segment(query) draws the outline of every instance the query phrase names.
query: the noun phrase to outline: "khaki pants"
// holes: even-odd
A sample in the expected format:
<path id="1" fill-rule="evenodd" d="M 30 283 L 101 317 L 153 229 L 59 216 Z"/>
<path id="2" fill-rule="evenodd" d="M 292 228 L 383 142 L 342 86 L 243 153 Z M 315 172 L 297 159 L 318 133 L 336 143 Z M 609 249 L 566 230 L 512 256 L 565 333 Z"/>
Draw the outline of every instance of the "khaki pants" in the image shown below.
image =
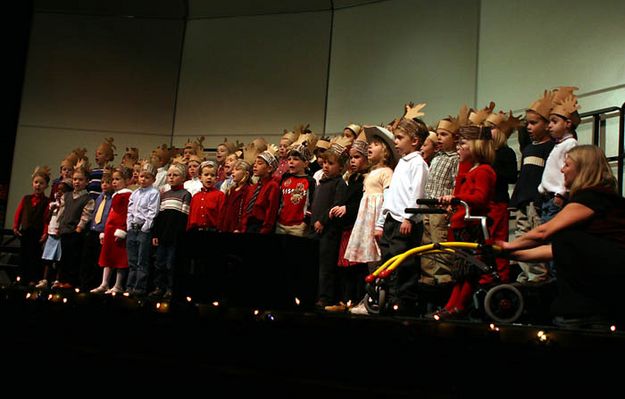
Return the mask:
<path id="1" fill-rule="evenodd" d="M 537 211 L 536 207 L 534 203 L 529 203 L 527 206 L 519 209 L 515 212 L 516 220 L 516 224 L 515 237 L 518 237 L 533 229 L 541 224 L 541 218 Z M 518 262 L 522 272 L 517 276 L 517 281 L 522 283 L 529 282 L 539 282 L 549 279 L 549 274 L 547 265 L 544 263 L 532 263 Z"/>
<path id="2" fill-rule="evenodd" d="M 448 215 L 444 214 L 426 214 L 423 219 L 424 221 L 424 230 L 422 240 L 422 245 L 432 243 L 448 241 Z M 450 268 L 446 265 L 429 258 L 421 258 L 421 276 L 419 282 L 431 285 L 448 283 L 452 281 Z"/>

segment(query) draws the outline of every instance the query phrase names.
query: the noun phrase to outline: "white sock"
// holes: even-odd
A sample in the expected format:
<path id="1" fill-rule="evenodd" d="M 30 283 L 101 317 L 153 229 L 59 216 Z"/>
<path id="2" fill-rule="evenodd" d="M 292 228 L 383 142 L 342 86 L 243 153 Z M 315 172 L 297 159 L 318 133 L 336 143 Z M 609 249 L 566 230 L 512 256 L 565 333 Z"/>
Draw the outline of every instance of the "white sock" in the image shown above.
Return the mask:
<path id="1" fill-rule="evenodd" d="M 101 287 L 105 287 L 108 288 L 109 286 L 110 275 L 112 270 L 112 268 L 110 267 L 104 267 L 103 270 L 103 276 L 102 280 Z"/>
<path id="2" fill-rule="evenodd" d="M 115 288 L 120 289 L 118 290 L 123 290 L 123 281 L 125 277 L 125 269 L 117 269 L 116 276 Z"/>

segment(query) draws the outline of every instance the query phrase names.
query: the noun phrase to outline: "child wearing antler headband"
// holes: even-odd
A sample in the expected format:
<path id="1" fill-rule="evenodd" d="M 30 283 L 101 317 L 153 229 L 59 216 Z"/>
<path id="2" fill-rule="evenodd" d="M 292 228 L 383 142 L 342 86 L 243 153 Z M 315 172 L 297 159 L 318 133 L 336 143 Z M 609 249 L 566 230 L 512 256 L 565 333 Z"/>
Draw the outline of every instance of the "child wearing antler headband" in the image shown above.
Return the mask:
<path id="1" fill-rule="evenodd" d="M 59 231 L 61 243 L 62 255 L 59 267 L 59 277 L 60 283 L 59 288 L 73 288 L 78 282 L 78 274 L 80 267 L 84 236 L 84 232 L 90 220 L 94 207 L 95 202 L 89 195 L 86 189 L 89 175 L 89 165 L 85 158 L 76 165 L 72 178 L 73 191 L 65 194 L 62 199 L 64 208 L 59 220 Z"/>
<path id="2" fill-rule="evenodd" d="M 375 236 L 378 240 L 382 254 L 382 260 L 386 260 L 420 244 L 423 232 L 422 216 L 417 214 L 407 214 L 404 209 L 416 206 L 416 199 L 424 197 L 424 189 L 428 174 L 428 167 L 419 152 L 428 134 L 427 125 L 419 118 L 423 115 L 420 111 L 426 104 L 420 104 L 415 106 L 407 105 L 405 114 L 393 131 L 395 147 L 401 157 L 395 168 L 390 185 L 384 196 L 384 202 L 380 217 L 376 223 Z M 414 259 L 403 266 L 392 283 L 390 293 L 392 302 L 397 303 L 402 302 L 414 304 L 412 290 L 418 281 L 420 265 Z"/>
<path id="3" fill-rule="evenodd" d="M 510 205 L 516 209 L 515 216 L 516 225 L 515 236 L 519 237 L 540 225 L 541 203 L 541 197 L 538 191 L 546 161 L 555 144 L 549 135 L 548 126 L 553 94 L 549 91 L 545 91 L 542 97 L 530 105 L 526 110 L 526 129 L 532 141 L 523 148 L 520 172 L 511 199 Z M 517 277 L 517 281 L 523 283 L 529 282 L 533 283 L 545 281 L 549 278 L 547 265 L 541 262 L 528 262 L 518 261 L 521 271 Z"/>
<path id="4" fill-rule="evenodd" d="M 106 166 L 112 162 L 115 156 L 114 150 L 115 152 L 116 147 L 113 143 L 114 139 L 110 137 L 104 140 L 97 148 L 95 154 L 95 159 L 96 167 L 90 171 L 89 180 L 87 187 L 87 190 L 92 199 L 96 199 L 101 192 L 101 180 L 105 165 Z"/>
<path id="5" fill-rule="evenodd" d="M 42 264 L 41 260 L 42 250 L 42 244 L 46 238 L 46 233 L 44 229 L 44 225 L 47 221 L 49 199 L 44 195 L 50 180 L 50 172 L 49 167 L 45 166 L 36 168 L 32 176 L 32 194 L 24 196 L 20 202 L 15 214 L 13 226 L 13 231 L 20 240 L 20 257 L 21 261 L 20 272 L 24 283 L 29 283 L 37 281 L 42 272 Z"/>
<path id="6" fill-rule="evenodd" d="M 580 122 L 577 99 L 573 94 L 575 87 L 560 87 L 555 91 L 554 100 L 554 105 L 550 112 L 548 129 L 556 144 L 547 159 L 541 182 L 538 190 L 543 196 L 542 214 L 541 219 L 542 223 L 549 221 L 564 205 L 568 195 L 561 169 L 564 164 L 565 154 L 577 144 L 576 128 Z"/>

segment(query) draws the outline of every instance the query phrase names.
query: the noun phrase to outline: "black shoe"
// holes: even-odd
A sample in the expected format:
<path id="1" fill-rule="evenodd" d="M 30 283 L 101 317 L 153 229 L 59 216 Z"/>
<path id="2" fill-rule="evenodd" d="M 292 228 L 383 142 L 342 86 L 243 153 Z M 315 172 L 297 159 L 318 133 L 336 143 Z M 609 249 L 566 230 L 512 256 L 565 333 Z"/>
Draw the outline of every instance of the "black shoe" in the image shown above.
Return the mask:
<path id="1" fill-rule="evenodd" d="M 151 292 L 150 292 L 148 296 L 151 298 L 160 298 L 163 294 L 164 293 L 162 289 L 158 288 L 156 288 L 156 289 Z"/>
<path id="2" fill-rule="evenodd" d="M 173 293 L 171 289 L 167 289 L 162 298 L 166 300 L 168 300 L 172 298 L 173 297 Z"/>

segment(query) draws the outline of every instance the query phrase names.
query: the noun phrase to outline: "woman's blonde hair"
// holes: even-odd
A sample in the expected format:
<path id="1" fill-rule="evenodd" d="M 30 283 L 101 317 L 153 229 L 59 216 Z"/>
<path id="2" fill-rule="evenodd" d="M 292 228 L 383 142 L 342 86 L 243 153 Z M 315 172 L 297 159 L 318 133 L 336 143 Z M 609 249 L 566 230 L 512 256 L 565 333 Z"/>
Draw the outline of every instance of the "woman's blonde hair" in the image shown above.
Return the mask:
<path id="1" fill-rule="evenodd" d="M 574 195 L 579 190 L 592 187 L 602 188 L 617 193 L 617 183 L 603 151 L 598 147 L 594 145 L 580 145 L 573 148 L 567 152 L 566 157 L 575 164 L 578 173 L 570 187 L 570 195 Z"/>

